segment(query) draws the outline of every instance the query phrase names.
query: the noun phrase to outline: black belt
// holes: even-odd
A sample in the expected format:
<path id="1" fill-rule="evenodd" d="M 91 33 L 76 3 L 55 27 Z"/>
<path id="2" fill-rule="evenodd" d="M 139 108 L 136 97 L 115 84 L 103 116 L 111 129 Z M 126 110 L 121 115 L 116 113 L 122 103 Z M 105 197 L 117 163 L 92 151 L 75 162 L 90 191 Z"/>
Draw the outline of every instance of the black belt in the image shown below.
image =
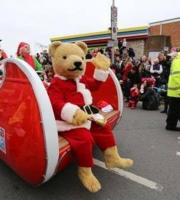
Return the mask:
<path id="1" fill-rule="evenodd" d="M 86 106 L 82 106 L 81 109 L 88 114 L 95 114 L 99 113 L 99 109 L 96 107 L 92 105 L 84 105 Z"/>

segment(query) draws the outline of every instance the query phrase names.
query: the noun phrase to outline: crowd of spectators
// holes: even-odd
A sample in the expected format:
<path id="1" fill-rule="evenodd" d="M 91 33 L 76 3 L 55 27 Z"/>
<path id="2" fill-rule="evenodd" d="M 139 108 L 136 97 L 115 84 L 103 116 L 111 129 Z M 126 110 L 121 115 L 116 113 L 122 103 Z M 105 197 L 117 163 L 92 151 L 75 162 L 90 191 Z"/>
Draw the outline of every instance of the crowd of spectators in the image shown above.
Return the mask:
<path id="1" fill-rule="evenodd" d="M 43 72 L 42 73 L 38 72 L 40 73 L 39 75 L 43 81 L 47 82 L 45 83 L 50 83 L 54 75 L 54 73 L 52 65 L 51 57 L 49 55 L 47 50 L 43 50 L 42 52 L 36 54 L 36 58 L 39 62 L 40 63 L 41 63 L 43 68 Z"/>
<path id="2" fill-rule="evenodd" d="M 133 109 L 136 108 L 138 101 L 142 101 L 142 105 L 143 109 L 152 110 L 158 109 L 159 105 L 160 99 L 164 99 L 164 108 L 162 112 L 166 113 L 168 106 L 168 100 L 166 94 L 167 85 L 169 76 L 172 56 L 166 52 L 160 52 L 156 58 L 150 58 L 145 55 L 138 59 L 135 54 L 133 48 L 128 48 L 126 40 L 118 42 L 118 47 L 114 49 L 114 53 L 112 55 L 112 48 L 109 47 L 105 48 L 101 48 L 89 49 L 85 59 L 90 59 L 96 56 L 99 51 L 101 53 L 112 59 L 111 56 L 114 55 L 114 63 L 111 64 L 111 68 L 116 75 L 118 80 L 122 87 L 123 92 L 127 106 Z M 50 56 L 48 54 L 47 50 L 43 50 L 42 52 L 36 54 L 35 58 L 42 66 L 43 71 L 38 73 L 42 80 L 43 80 L 49 84 L 54 75 L 54 73 Z M 0 59 L 7 57 L 4 51 L 0 50 Z"/>
<path id="3" fill-rule="evenodd" d="M 157 57 L 151 58 L 144 55 L 140 58 L 136 58 L 135 51 L 131 48 L 127 48 L 127 42 L 124 46 L 123 42 L 118 45 L 118 48 L 114 49 L 114 62 L 111 66 L 111 70 L 112 69 L 116 75 L 122 87 L 123 93 L 125 98 L 125 102 L 127 102 L 127 106 L 133 109 L 136 108 L 138 101 L 142 101 L 142 108 L 148 110 L 155 110 L 159 108 L 160 102 L 163 102 L 164 108 L 161 112 L 163 113 L 167 113 L 168 105 L 168 100 L 166 91 L 167 89 L 168 77 L 169 77 L 172 55 L 167 52 L 160 52 Z M 102 49 L 96 48 L 90 51 L 89 51 L 87 55 L 87 60 L 93 57 L 99 52 L 100 52 L 111 58 L 112 53 L 110 48 Z"/>

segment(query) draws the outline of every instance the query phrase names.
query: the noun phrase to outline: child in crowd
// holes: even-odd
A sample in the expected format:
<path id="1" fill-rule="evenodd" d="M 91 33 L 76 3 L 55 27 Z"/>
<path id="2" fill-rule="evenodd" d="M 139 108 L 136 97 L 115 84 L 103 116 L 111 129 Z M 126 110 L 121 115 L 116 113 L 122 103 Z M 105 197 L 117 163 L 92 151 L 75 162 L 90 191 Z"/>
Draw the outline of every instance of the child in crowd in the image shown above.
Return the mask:
<path id="1" fill-rule="evenodd" d="M 128 104 L 128 107 L 132 108 L 130 109 L 134 109 L 138 106 L 137 105 L 139 97 L 139 90 L 137 84 L 134 84 L 132 88 L 130 90 L 130 96 Z"/>
<path id="2" fill-rule="evenodd" d="M 156 80 L 155 81 L 154 77 L 148 77 L 150 78 L 146 78 L 142 79 L 142 82 L 140 90 L 141 96 L 140 94 L 140 99 L 142 102 L 142 108 L 146 110 L 157 110 L 159 107 L 160 103 L 160 99 L 159 94 L 155 91 L 154 87 Z"/>

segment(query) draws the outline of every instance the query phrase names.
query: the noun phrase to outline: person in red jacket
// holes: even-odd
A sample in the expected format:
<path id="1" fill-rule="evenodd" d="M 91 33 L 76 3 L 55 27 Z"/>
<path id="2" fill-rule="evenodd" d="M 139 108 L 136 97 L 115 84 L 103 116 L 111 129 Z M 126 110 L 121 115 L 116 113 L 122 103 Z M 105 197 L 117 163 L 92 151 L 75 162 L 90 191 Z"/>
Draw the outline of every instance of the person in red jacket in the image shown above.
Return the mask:
<path id="1" fill-rule="evenodd" d="M 131 70 L 133 66 L 132 62 L 130 57 L 128 57 L 125 63 L 124 67 L 122 71 L 122 77 L 123 83 L 127 83 L 126 82 L 128 78 L 128 74 Z"/>
<path id="2" fill-rule="evenodd" d="M 16 53 L 18 58 L 19 58 L 27 62 L 34 70 L 38 71 L 42 71 L 42 66 L 37 60 L 37 59 L 30 54 L 30 45 L 28 43 L 22 42 L 18 45 L 17 53 Z"/>
<path id="3" fill-rule="evenodd" d="M 128 82 L 128 75 L 131 70 L 133 66 L 131 59 L 131 58 L 130 59 L 129 56 L 125 62 L 124 68 L 122 70 L 122 77 L 123 89 L 123 93 L 126 99 L 126 102 L 128 102 L 130 93 L 130 90 Z"/>

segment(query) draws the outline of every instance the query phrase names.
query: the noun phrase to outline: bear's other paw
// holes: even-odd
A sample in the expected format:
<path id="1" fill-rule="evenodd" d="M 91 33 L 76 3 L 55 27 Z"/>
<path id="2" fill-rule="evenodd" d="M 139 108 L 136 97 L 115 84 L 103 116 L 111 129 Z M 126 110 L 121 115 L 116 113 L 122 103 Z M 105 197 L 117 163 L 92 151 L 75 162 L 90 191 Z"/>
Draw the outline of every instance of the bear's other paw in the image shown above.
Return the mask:
<path id="1" fill-rule="evenodd" d="M 134 161 L 132 159 L 124 158 L 120 157 L 119 152 L 118 154 L 117 147 L 115 146 L 113 147 L 107 148 L 104 152 L 104 154 L 105 164 L 108 169 L 114 168 L 118 168 L 125 169 L 129 168 L 133 165 Z"/>
<path id="2" fill-rule="evenodd" d="M 101 185 L 99 181 L 97 179 L 92 172 L 91 168 L 89 167 L 79 167 L 78 170 L 78 175 L 81 182 L 87 190 L 93 193 L 97 192 L 101 189 Z"/>
<path id="3" fill-rule="evenodd" d="M 78 125 L 76 126 L 80 125 L 85 124 L 83 123 L 87 122 L 88 118 L 89 120 L 89 115 L 80 109 L 79 109 L 75 112 L 75 116 L 74 114 L 72 122 L 73 125 Z"/>
<path id="4" fill-rule="evenodd" d="M 92 63 L 94 64 L 97 69 L 105 70 L 105 71 L 109 69 L 111 63 L 109 58 L 104 55 L 100 53 L 98 53 L 96 57 L 92 59 Z"/>

